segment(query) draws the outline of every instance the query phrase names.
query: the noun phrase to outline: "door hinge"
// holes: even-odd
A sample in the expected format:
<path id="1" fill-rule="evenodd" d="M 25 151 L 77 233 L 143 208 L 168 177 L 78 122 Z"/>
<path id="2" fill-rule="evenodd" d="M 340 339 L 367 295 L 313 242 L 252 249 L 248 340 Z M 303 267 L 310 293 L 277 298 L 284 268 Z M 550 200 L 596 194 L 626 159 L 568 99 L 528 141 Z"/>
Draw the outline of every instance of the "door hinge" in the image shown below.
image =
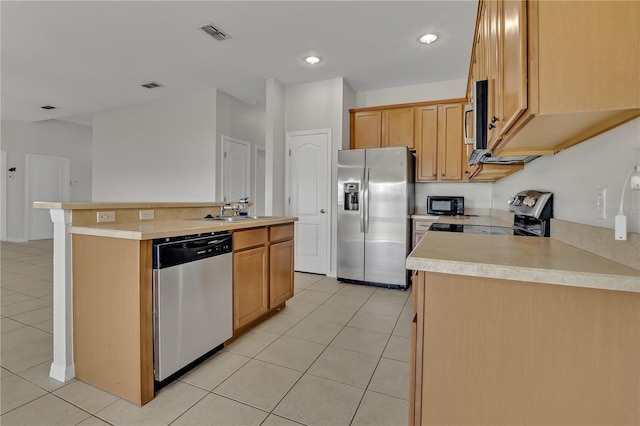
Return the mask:
<path id="1" fill-rule="evenodd" d="M 288 150 L 288 155 L 291 156 L 291 149 Z"/>
<path id="2" fill-rule="evenodd" d="M 227 156 L 227 152 L 225 150 L 224 155 L 223 159 L 224 157 L 226 160 Z"/>
<path id="3" fill-rule="evenodd" d="M 291 199 L 289 196 L 288 201 L 289 206 L 291 203 Z"/>

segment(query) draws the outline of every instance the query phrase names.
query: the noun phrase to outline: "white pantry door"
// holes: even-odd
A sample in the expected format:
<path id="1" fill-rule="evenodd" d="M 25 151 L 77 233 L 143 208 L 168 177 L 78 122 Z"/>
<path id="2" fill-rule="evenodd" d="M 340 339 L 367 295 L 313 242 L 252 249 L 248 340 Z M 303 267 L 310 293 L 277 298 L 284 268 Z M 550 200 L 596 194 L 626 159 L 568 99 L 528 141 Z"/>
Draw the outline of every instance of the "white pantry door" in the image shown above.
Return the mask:
<path id="1" fill-rule="evenodd" d="M 28 240 L 53 239 L 53 225 L 49 210 L 45 209 L 33 209 L 33 201 L 47 201 L 52 202 L 69 201 L 70 191 L 70 158 L 65 158 L 26 154 L 27 198 L 26 214 L 28 225 L 28 231 L 27 236 Z"/>
<path id="2" fill-rule="evenodd" d="M 250 143 L 235 139 L 226 136 L 222 136 L 223 153 L 222 182 L 222 189 L 223 201 L 228 202 L 236 202 L 241 198 L 250 196 L 250 163 Z"/>
<path id="3" fill-rule="evenodd" d="M 295 224 L 295 270 L 305 272 L 326 274 L 328 270 L 327 264 L 328 256 L 328 230 L 330 222 L 330 193 L 329 189 L 330 183 L 329 163 L 331 137 L 329 128 L 322 130 L 287 133 L 287 147 L 288 151 L 287 162 L 287 196 L 286 200 L 289 216 L 295 216 L 299 219 Z"/>

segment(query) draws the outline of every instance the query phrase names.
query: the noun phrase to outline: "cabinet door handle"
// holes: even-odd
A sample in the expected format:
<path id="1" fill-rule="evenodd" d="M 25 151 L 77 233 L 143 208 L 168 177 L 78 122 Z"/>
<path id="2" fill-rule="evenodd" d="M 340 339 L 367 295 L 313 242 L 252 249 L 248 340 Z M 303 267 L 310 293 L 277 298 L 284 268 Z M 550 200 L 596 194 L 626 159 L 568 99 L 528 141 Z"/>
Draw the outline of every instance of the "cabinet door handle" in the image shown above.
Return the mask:
<path id="1" fill-rule="evenodd" d="M 500 120 L 495 116 L 492 116 L 491 121 L 491 123 L 495 123 L 496 122 Z"/>
<path id="2" fill-rule="evenodd" d="M 495 128 L 496 127 L 492 124 L 489 124 L 488 127 L 489 130 L 491 130 Z"/>

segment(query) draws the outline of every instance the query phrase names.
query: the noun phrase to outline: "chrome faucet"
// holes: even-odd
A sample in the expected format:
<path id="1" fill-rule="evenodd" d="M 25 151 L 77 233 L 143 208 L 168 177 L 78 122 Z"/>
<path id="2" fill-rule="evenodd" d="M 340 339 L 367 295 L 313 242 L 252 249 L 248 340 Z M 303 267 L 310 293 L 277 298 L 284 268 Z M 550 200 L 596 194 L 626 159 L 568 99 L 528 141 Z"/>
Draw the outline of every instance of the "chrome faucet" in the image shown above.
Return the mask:
<path id="1" fill-rule="evenodd" d="M 229 203 L 225 203 L 225 204 L 220 206 L 220 216 L 223 216 L 227 210 L 233 210 L 234 212 L 234 216 L 237 211 L 237 207 L 235 206 L 231 206 L 231 204 Z"/>

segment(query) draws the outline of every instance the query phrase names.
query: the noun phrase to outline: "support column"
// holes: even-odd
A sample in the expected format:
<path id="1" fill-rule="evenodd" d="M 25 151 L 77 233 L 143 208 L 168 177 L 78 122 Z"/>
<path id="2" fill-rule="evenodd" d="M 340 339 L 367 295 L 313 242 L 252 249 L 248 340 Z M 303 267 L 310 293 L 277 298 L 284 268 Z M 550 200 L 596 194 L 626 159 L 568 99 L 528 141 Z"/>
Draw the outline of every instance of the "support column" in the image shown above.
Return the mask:
<path id="1" fill-rule="evenodd" d="M 75 373 L 73 361 L 72 306 L 71 236 L 68 231 L 71 221 L 71 210 L 51 209 L 50 213 L 54 228 L 53 276 L 53 360 L 50 370 L 50 377 L 61 382 L 66 382 L 75 377 Z"/>

